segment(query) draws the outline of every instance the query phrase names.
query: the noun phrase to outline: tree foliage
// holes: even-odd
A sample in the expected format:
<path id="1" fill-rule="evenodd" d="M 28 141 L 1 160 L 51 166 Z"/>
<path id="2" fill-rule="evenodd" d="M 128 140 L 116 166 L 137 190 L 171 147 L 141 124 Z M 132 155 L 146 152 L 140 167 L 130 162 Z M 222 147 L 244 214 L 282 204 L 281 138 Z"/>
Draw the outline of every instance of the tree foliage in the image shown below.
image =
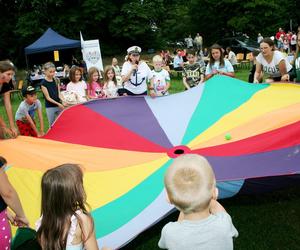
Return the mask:
<path id="1" fill-rule="evenodd" d="M 190 34 L 194 35 L 199 32 L 203 35 L 206 47 L 223 36 L 231 36 L 239 32 L 246 33 L 254 39 L 259 31 L 264 36 L 274 35 L 278 28 L 281 27 L 288 31 L 289 27 L 291 19 L 295 29 L 300 23 L 298 12 L 300 5 L 298 0 L 251 0 L 247 1 L 241 0 L 179 0 L 175 1 L 169 0 L 67 0 L 13 0 L 0 0 L 1 14 L 1 20 L 0 59 L 9 58 L 21 62 L 24 58 L 24 48 L 39 38 L 49 26 L 68 38 L 79 39 L 79 30 L 83 33 L 85 39 L 100 39 L 103 53 L 115 53 L 124 50 L 128 45 L 137 44 L 146 49 L 151 48 L 159 49 L 165 47 L 167 42 L 182 39 Z"/>

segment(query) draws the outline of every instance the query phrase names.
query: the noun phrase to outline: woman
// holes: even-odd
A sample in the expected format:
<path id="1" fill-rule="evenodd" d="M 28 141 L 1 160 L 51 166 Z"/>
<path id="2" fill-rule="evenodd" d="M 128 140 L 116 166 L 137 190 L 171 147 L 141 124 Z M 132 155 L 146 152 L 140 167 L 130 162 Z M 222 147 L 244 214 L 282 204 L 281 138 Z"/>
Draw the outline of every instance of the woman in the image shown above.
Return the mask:
<path id="1" fill-rule="evenodd" d="M 254 83 L 259 83 L 262 78 L 262 72 L 268 74 L 268 78 L 266 80 L 267 84 L 276 81 L 289 81 L 289 76 L 288 72 L 293 68 L 280 51 L 275 51 L 274 41 L 269 38 L 265 38 L 260 42 L 260 47 L 261 53 L 257 56 L 256 71 L 254 77 Z"/>
<path id="2" fill-rule="evenodd" d="M 224 75 L 232 77 L 235 77 L 233 65 L 229 62 L 229 60 L 224 58 L 224 53 L 223 49 L 220 45 L 216 44 L 215 44 L 211 46 L 209 53 L 209 62 L 206 67 L 206 71 L 205 74 L 206 80 L 214 76 L 215 75 Z"/>
<path id="3" fill-rule="evenodd" d="M 0 156 L 0 228 L 0 249 L 10 249 L 11 235 L 10 224 L 9 226 L 8 220 L 15 225 L 20 226 L 28 226 L 29 224 L 28 220 L 25 215 L 18 195 L 13 187 L 10 182 L 5 172 L 5 170 L 7 163 L 6 159 Z M 8 206 L 16 215 L 13 215 L 6 211 Z"/>
<path id="4" fill-rule="evenodd" d="M 152 78 L 152 74 L 150 69 L 146 63 L 140 60 L 140 56 L 141 48 L 137 46 L 133 46 L 127 49 L 128 56 L 127 61 L 123 65 L 121 74 L 122 80 L 124 84 L 124 89 L 119 89 L 119 95 L 147 95 L 147 82 Z"/>
<path id="5" fill-rule="evenodd" d="M 10 91 L 14 89 L 14 87 L 11 81 L 13 76 L 15 72 L 15 68 L 13 64 L 11 62 L 7 61 L 0 61 L 0 95 L 3 95 L 3 98 L 5 107 L 9 122 L 10 128 L 7 127 L 3 119 L 0 116 L 0 138 L 3 138 L 5 134 L 9 135 L 11 137 L 16 137 L 17 135 L 17 130 L 14 123 L 14 119 L 12 109 L 10 97 Z"/>

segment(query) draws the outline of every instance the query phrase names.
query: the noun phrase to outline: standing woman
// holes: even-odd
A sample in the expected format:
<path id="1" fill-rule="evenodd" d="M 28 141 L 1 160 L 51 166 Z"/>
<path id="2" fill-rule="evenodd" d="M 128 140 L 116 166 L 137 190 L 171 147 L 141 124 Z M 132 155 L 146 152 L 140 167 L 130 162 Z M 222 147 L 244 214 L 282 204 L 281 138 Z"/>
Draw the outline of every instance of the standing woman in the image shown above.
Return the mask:
<path id="1" fill-rule="evenodd" d="M 3 95 L 3 98 L 5 107 L 9 122 L 10 128 L 7 127 L 1 116 L 0 119 L 0 138 L 3 138 L 4 134 L 7 134 L 12 137 L 16 137 L 17 135 L 17 130 L 14 123 L 14 119 L 12 109 L 10 97 L 10 91 L 14 89 L 14 87 L 11 81 L 12 78 L 15 72 L 15 68 L 13 64 L 11 62 L 7 61 L 0 61 L 0 95 Z"/>
<path id="2" fill-rule="evenodd" d="M 215 75 L 224 75 L 228 76 L 233 77 L 235 76 L 233 67 L 229 60 L 224 58 L 224 53 L 223 49 L 220 45 L 216 44 L 215 44 L 210 47 L 209 54 L 209 62 L 206 67 L 206 69 L 205 76 L 206 80 L 214 76 Z"/>
<path id="3" fill-rule="evenodd" d="M 276 81 L 289 81 L 289 73 L 292 68 L 291 64 L 287 61 L 283 54 L 279 51 L 275 51 L 274 41 L 269 38 L 264 38 L 260 43 L 260 47 L 261 53 L 257 56 L 256 71 L 254 77 L 254 83 L 260 83 L 262 76 L 262 72 L 268 74 L 268 78 L 266 80 L 267 84 Z"/>
<path id="4" fill-rule="evenodd" d="M 124 88 L 119 90 L 119 95 L 147 95 L 147 82 L 152 78 L 152 74 L 150 69 L 146 63 L 140 60 L 140 56 L 141 48 L 137 46 L 133 46 L 127 49 L 128 57 L 127 61 L 123 65 L 121 74 L 122 80 L 124 84 Z M 122 94 L 120 90 L 125 91 Z"/>

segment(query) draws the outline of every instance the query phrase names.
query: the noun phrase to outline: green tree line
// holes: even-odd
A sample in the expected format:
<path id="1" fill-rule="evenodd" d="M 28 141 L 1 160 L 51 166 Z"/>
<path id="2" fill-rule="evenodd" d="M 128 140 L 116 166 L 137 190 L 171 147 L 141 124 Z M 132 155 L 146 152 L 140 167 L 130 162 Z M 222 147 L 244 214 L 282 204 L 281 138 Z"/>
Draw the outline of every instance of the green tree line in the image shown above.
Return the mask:
<path id="1" fill-rule="evenodd" d="M 109 55 L 123 52 L 126 47 L 133 44 L 141 45 L 145 50 L 150 48 L 159 49 L 167 48 L 168 42 L 182 39 L 190 34 L 194 37 L 198 31 L 204 38 L 205 45 L 208 46 L 219 38 L 226 36 L 231 36 L 237 32 L 246 33 L 252 38 L 256 38 L 258 31 L 264 36 L 270 36 L 275 34 L 279 27 L 289 30 L 291 21 L 295 30 L 300 22 L 298 13 L 300 2 L 295 0 L 210 0 L 94 0 L 0 0 L 1 16 L 0 59 L 7 58 L 13 59 L 18 64 L 24 65 L 24 48 L 41 36 L 48 27 L 69 38 L 79 39 L 79 31 L 82 31 L 85 40 L 94 39 L 99 39 L 101 43 L 102 53 Z"/>

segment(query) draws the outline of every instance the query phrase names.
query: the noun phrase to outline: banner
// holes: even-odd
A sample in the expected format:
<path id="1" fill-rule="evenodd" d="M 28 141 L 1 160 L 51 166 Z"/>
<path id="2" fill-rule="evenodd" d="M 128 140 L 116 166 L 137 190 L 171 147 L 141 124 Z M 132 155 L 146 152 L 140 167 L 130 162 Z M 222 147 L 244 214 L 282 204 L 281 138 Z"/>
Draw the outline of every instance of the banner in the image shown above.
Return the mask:
<path id="1" fill-rule="evenodd" d="M 88 40 L 84 41 L 82 35 L 80 31 L 80 33 L 81 47 L 83 59 L 85 61 L 87 68 L 88 71 L 90 67 L 95 67 L 102 71 L 103 71 L 103 65 L 100 47 L 99 40 Z"/>

